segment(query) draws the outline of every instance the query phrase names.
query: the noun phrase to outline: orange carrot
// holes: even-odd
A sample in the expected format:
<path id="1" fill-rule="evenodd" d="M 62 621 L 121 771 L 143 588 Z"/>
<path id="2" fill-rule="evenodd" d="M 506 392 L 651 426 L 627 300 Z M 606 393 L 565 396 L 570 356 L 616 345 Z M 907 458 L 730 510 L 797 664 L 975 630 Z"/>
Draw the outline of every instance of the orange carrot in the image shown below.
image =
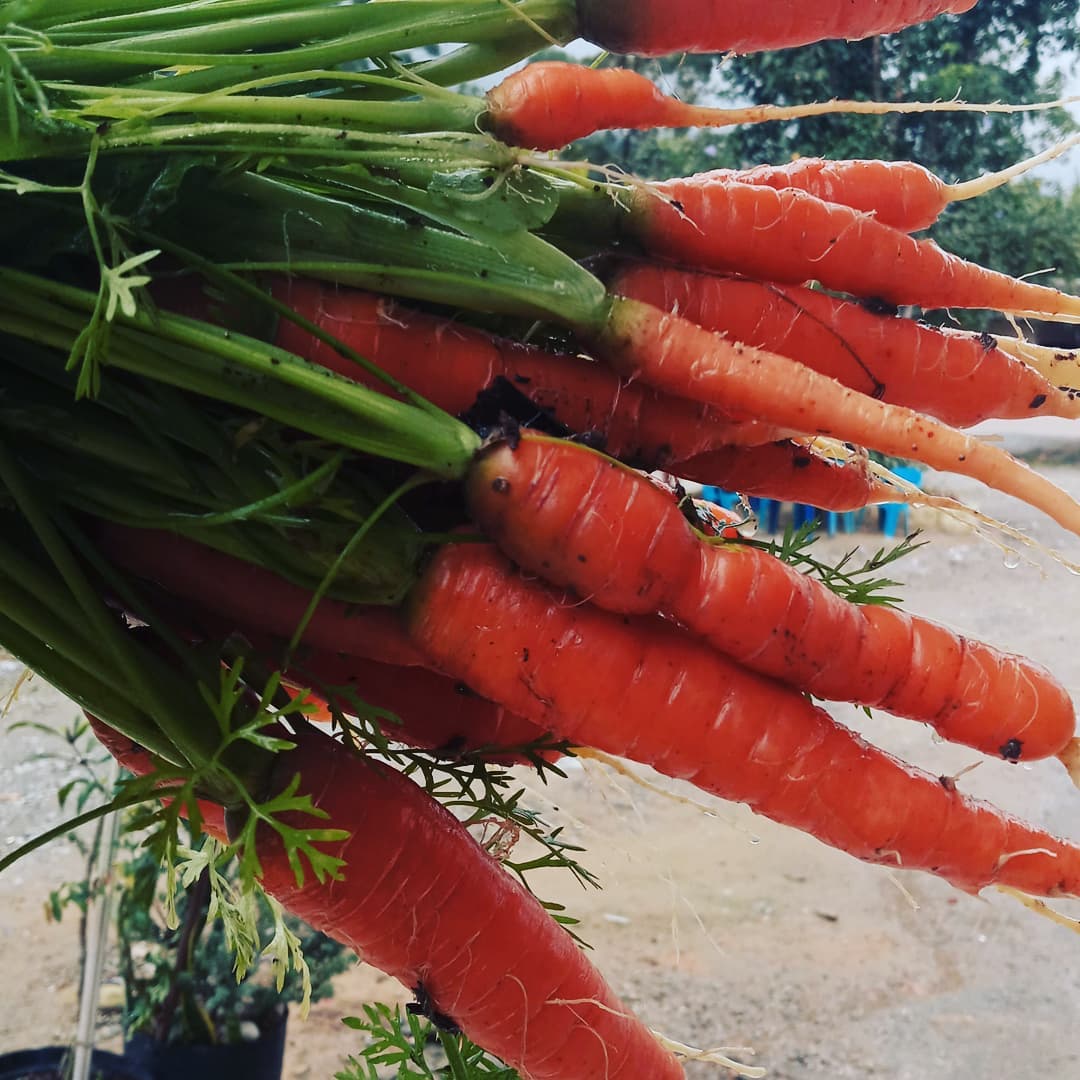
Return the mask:
<path id="1" fill-rule="evenodd" d="M 633 4 L 599 0 L 577 0 L 580 36 L 612 52 L 656 56 L 680 52 L 747 53 L 803 45 L 824 40 L 855 40 L 894 32 L 944 14 L 968 11 L 976 0 L 899 0 L 889 3 L 852 3 L 848 0 L 819 0 L 813 5 L 793 4 L 786 0 L 728 0 L 721 6 L 713 0 L 678 0 L 674 3 L 661 3 L 657 0 L 639 0 Z"/>
<path id="2" fill-rule="evenodd" d="M 288 640 L 300 624 L 311 598 L 305 590 L 264 569 L 174 534 L 99 522 L 96 536 L 103 550 L 111 559 L 137 575 L 157 583 L 176 599 L 219 616 L 240 632 L 269 634 Z M 405 638 L 391 611 L 383 607 L 354 605 L 323 598 L 308 623 L 300 642 L 311 648 L 354 655 L 398 666 L 427 666 L 428 660 Z"/>
<path id="3" fill-rule="evenodd" d="M 264 889 L 294 914 L 357 952 L 359 957 L 412 989 L 421 988 L 435 1010 L 458 1025 L 474 1041 L 519 1070 L 523 1080 L 593 1080 L 597 1077 L 678 1080 L 685 1075 L 677 1060 L 616 997 L 567 932 L 476 841 L 462 824 L 420 787 L 393 769 L 356 755 L 326 735 L 307 727 L 288 737 L 296 748 L 279 756 L 268 790 L 283 789 L 296 774 L 316 807 L 328 814 L 327 826 L 349 830 L 350 837 L 325 849 L 345 862 L 343 879 L 318 881 L 309 874 L 301 886 L 278 836 L 261 826 L 256 841 Z M 211 807 L 205 821 L 212 833 L 221 836 L 221 812 Z M 308 826 L 312 818 L 293 814 L 291 824 Z M 113 751 L 117 740 L 102 729 L 104 744 Z"/>
<path id="4" fill-rule="evenodd" d="M 498 443 L 481 453 L 466 483 L 469 510 L 477 524 L 515 562 L 558 586 L 568 586 L 598 606 L 623 614 L 659 613 L 678 622 L 747 667 L 827 699 L 871 705 L 930 724 L 944 737 L 1014 761 L 1056 755 L 1075 733 L 1075 713 L 1067 691 L 1041 666 L 909 615 L 874 605 L 854 605 L 760 549 L 702 542 L 679 511 L 675 501 L 633 471 L 581 446 L 531 435 L 522 437 L 515 449 Z"/>
<path id="5" fill-rule="evenodd" d="M 684 479 L 714 486 L 746 495 L 800 503 L 825 510 L 848 511 L 881 502 L 902 501 L 905 497 L 898 489 L 876 479 L 868 469 L 866 456 L 860 456 L 848 461 L 840 461 L 827 457 L 810 447 L 787 440 L 754 447 L 728 447 L 716 449 L 671 465 L 671 470 Z"/>
<path id="6" fill-rule="evenodd" d="M 604 329 L 596 336 L 595 349 L 625 376 L 638 376 L 658 388 L 757 417 L 768 423 L 813 435 L 828 435 L 898 457 L 917 460 L 940 470 L 962 473 L 1023 500 L 1051 516 L 1065 528 L 1080 535 L 1080 506 L 1056 485 L 999 448 L 966 435 L 917 412 L 867 397 L 784 357 L 727 340 L 684 319 L 636 301 L 617 298 L 612 302 Z"/>
<path id="7" fill-rule="evenodd" d="M 524 756 L 499 753 L 499 748 L 520 746 L 544 740 L 545 731 L 498 705 L 474 694 L 469 687 L 436 671 L 413 667 L 408 669 L 358 657 L 324 652 L 304 652 L 286 669 L 285 680 L 296 690 L 307 690 L 310 698 L 327 701 L 346 715 L 356 715 L 359 706 L 373 707 L 394 714 L 379 723 L 388 738 L 435 752 L 437 756 L 452 757 L 482 749 L 493 751 L 487 758 L 504 763 L 527 762 Z M 261 657 L 271 659 L 282 654 L 281 645 L 257 636 L 253 642 Z"/>
<path id="8" fill-rule="evenodd" d="M 87 712 L 85 716 L 95 737 L 120 765 L 137 777 L 154 771 L 155 766 L 153 756 L 138 743 L 107 725 L 97 717 Z M 202 830 L 220 839 L 225 839 L 226 834 L 224 809 L 219 805 L 206 799 L 197 799 Z M 168 802 L 168 798 L 163 798 L 163 802 Z"/>
<path id="9" fill-rule="evenodd" d="M 677 268 L 638 264 L 622 268 L 611 283 L 611 290 L 671 312 L 740 342 L 787 356 L 868 395 L 933 415 L 949 424 L 964 427 L 989 418 L 1019 419 L 1037 415 L 1080 417 L 1080 401 L 996 346 L 994 339 L 972 333 L 945 333 L 902 317 L 877 315 L 860 305 L 805 288 L 681 270 Z"/>
<path id="10" fill-rule="evenodd" d="M 753 810 L 867 861 L 933 872 L 971 893 L 998 882 L 1037 895 L 1080 894 L 1080 848 L 959 794 L 954 783 L 917 771 L 864 742 L 795 690 L 746 670 L 666 619 L 614 615 L 520 575 L 492 547 L 456 545 L 442 549 L 409 600 L 407 620 L 412 639 L 443 666 L 487 695 L 573 742 L 637 760 L 727 799 L 748 803 Z M 740 598 L 737 618 L 748 607 Z"/>
<path id="11" fill-rule="evenodd" d="M 502 376 L 547 414 L 573 432 L 593 434 L 613 456 L 652 468 L 723 445 L 767 442 L 783 434 L 750 419 L 736 420 L 716 410 L 618 379 L 609 369 L 576 356 L 556 354 L 492 336 L 474 328 L 416 310 L 387 297 L 307 279 L 277 279 L 272 290 L 297 313 L 438 406 L 457 416 L 471 409 L 479 393 Z M 383 392 L 387 384 L 296 324 L 282 318 L 274 338 L 277 345 Z"/>
<path id="12" fill-rule="evenodd" d="M 1027 107 L 999 103 L 975 104 L 952 100 L 945 102 L 885 102 L 837 100 L 786 106 L 760 104 L 731 109 L 696 105 L 666 95 L 646 77 L 627 68 L 597 68 L 555 61 L 538 61 L 511 73 L 486 94 L 487 125 L 501 141 L 517 146 L 552 151 L 595 132 L 612 129 L 646 130 L 661 127 L 724 127 L 752 123 L 783 121 L 838 113 L 868 115 L 944 111 L 1013 112 Z M 944 203 L 982 193 L 1045 161 L 1064 153 L 1068 145 L 1063 144 L 1008 170 L 959 185 L 944 185 L 938 180 L 921 199 L 934 199 Z M 798 168 L 790 186 L 800 186 L 841 203 L 842 186 L 832 184 L 832 197 L 802 182 L 805 166 Z M 757 169 L 731 175 L 746 182 L 759 182 Z M 920 173 L 907 182 L 926 187 L 928 182 Z M 901 219 L 890 222 L 909 231 L 926 225 L 906 226 Z M 911 191 L 903 196 L 905 206 L 916 202 Z M 1064 102 L 1054 102 L 1035 107 L 1058 107 Z"/>
<path id="13" fill-rule="evenodd" d="M 957 307 L 1040 312 L 1046 315 L 1080 316 L 1080 297 L 1004 275 L 962 260 L 927 240 L 918 240 L 851 207 L 825 201 L 804 191 L 733 182 L 706 173 L 628 189 L 629 210 L 622 225 L 649 253 L 694 267 L 738 273 L 755 278 L 797 284 L 815 279 L 830 289 L 925 308 Z"/>
<path id="14" fill-rule="evenodd" d="M 858 160 L 833 160 L 804 157 L 781 166 L 764 164 L 745 170 L 718 170 L 710 174 L 717 179 L 769 186 L 775 189 L 798 188 L 829 202 L 839 203 L 874 215 L 878 221 L 905 232 L 913 232 L 930 228 L 950 203 L 971 199 L 1003 185 L 1036 167 L 1060 156 L 1077 144 L 1080 139 L 1074 136 L 1041 153 L 997 172 L 986 174 L 962 183 L 949 184 L 921 165 L 908 161 Z"/>

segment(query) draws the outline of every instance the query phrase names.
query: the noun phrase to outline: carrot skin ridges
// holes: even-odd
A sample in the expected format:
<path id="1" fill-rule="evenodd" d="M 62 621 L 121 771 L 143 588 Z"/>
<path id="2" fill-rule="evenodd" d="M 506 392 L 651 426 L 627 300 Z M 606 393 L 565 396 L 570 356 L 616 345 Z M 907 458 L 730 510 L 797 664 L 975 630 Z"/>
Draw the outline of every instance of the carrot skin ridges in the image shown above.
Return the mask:
<path id="1" fill-rule="evenodd" d="M 350 829 L 351 837 L 326 849 L 345 860 L 344 880 L 319 883 L 310 878 L 300 887 L 277 839 L 261 833 L 257 846 L 266 890 L 293 913 L 354 950 L 364 960 L 412 988 L 421 984 L 437 1010 L 455 1020 L 469 1037 L 517 1069 L 525 1080 L 628 1080 L 640 1077 L 674 1080 L 685 1075 L 677 1061 L 613 994 L 574 941 L 531 896 L 479 846 L 460 822 L 408 778 L 376 762 L 357 758 L 329 737 L 306 731 L 278 762 L 278 781 L 282 786 L 298 772 L 302 788 L 329 817 L 326 826 Z"/>
<path id="2" fill-rule="evenodd" d="M 1080 888 L 1080 849 L 962 795 L 954 787 L 902 763 L 860 739 L 795 691 L 741 668 L 665 619 L 614 615 L 519 575 L 492 547 L 444 547 L 411 597 L 407 615 L 411 636 L 442 665 L 490 696 L 574 742 L 642 762 L 726 799 L 748 803 L 756 812 L 804 831 L 865 861 L 931 871 L 970 893 L 1000 882 L 1036 895 L 1076 894 Z"/>
<path id="3" fill-rule="evenodd" d="M 804 157 L 784 165 L 762 164 L 746 170 L 717 170 L 711 175 L 737 182 L 762 185 L 776 189 L 797 188 L 828 202 L 838 203 L 873 215 L 880 222 L 905 232 L 915 232 L 931 227 L 949 203 L 950 187 L 922 165 L 906 161 L 858 160 L 841 161 Z"/>
<path id="4" fill-rule="evenodd" d="M 710 544 L 694 534 L 673 499 L 635 473 L 583 447 L 528 435 L 512 450 L 507 444 L 492 445 L 475 463 L 466 484 L 470 513 L 487 535 L 516 563 L 557 585 L 570 587 L 597 606 L 622 614 L 661 612 L 749 668 L 825 698 L 875 706 L 932 724 L 942 736 L 1012 760 L 1053 756 L 1074 735 L 1075 715 L 1069 695 L 1044 668 L 898 611 L 852 604 L 767 553 L 751 547 Z"/>
<path id="5" fill-rule="evenodd" d="M 924 412 L 954 426 L 966 427 L 990 418 L 1017 419 L 1040 415 L 1079 417 L 1080 407 L 1076 394 L 1064 392 L 1031 367 L 995 346 L 993 340 L 973 333 L 945 333 L 907 318 L 875 314 L 860 305 L 807 288 L 690 271 L 657 265 L 635 264 L 623 268 L 610 283 L 611 291 L 671 312 L 742 343 L 787 356 L 862 393 Z"/>
<path id="6" fill-rule="evenodd" d="M 860 456 L 848 461 L 836 461 L 790 439 L 752 447 L 733 446 L 715 449 L 671 465 L 671 470 L 683 479 L 714 486 L 746 495 L 799 503 L 820 509 L 840 512 L 862 508 L 875 502 L 895 501 L 902 497 L 898 490 L 874 479 L 867 466 L 867 458 Z"/>
<path id="7" fill-rule="evenodd" d="M 326 689 L 352 690 L 365 704 L 393 712 L 401 723 L 383 725 L 389 738 L 447 754 L 484 748 L 515 747 L 542 740 L 546 732 L 495 703 L 480 698 L 467 687 L 432 669 L 430 660 L 407 640 L 395 612 L 383 608 L 348 605 L 323 599 L 309 623 L 285 677 L 294 687 L 311 689 L 321 698 Z M 268 571 L 170 533 L 103 524 L 98 535 L 109 555 L 131 572 L 156 582 L 181 600 L 192 623 L 222 636 L 238 631 L 272 669 L 277 667 L 286 652 L 285 645 L 311 599 L 302 589 Z M 333 701 L 347 715 L 356 709 L 346 694 Z M 494 755 L 498 760 L 521 762 L 519 755 Z"/>
<path id="8" fill-rule="evenodd" d="M 299 314 L 446 411 L 458 416 L 471 408 L 478 394 L 501 375 L 546 413 L 575 433 L 597 433 L 609 454 L 653 468 L 729 443 L 761 443 L 781 436 L 774 430 L 751 419 L 734 419 L 716 410 L 619 379 L 609 370 L 582 357 L 555 354 L 494 337 L 476 329 L 418 311 L 386 297 L 302 278 L 276 280 L 272 291 Z M 294 323 L 280 320 L 274 344 L 385 393 L 387 385 Z"/>
<path id="9" fill-rule="evenodd" d="M 976 0 L 902 0 L 898 2 L 853 4 L 848 0 L 821 0 L 813 5 L 793 4 L 786 0 L 730 0 L 720 5 L 711 0 L 679 0 L 675 3 L 662 3 L 652 0 L 618 3 L 611 0 L 577 0 L 581 37 L 612 52 L 648 56 L 660 56 L 678 52 L 747 53 L 798 46 L 824 40 L 854 40 L 893 32 L 927 21 L 943 13 L 960 13 L 970 9 Z"/>
<path id="10" fill-rule="evenodd" d="M 308 874 L 301 887 L 277 838 L 261 831 L 256 838 L 264 888 L 294 914 L 354 950 L 365 960 L 412 989 L 421 984 L 438 1011 L 455 1019 L 472 1039 L 518 1068 L 525 1080 L 587 1080 L 604 1075 L 603 1062 L 619 1066 L 607 1075 L 625 1080 L 642 1075 L 677 1080 L 685 1074 L 675 1059 L 617 999 L 569 935 L 476 842 L 463 826 L 416 784 L 384 765 L 357 757 L 328 736 L 305 729 L 287 737 L 298 745 L 276 762 L 277 782 L 282 787 L 298 772 L 315 805 L 331 815 L 325 826 L 349 830 L 349 839 L 325 848 L 346 861 L 343 880 L 319 883 Z M 140 776 L 150 770 L 150 757 L 93 717 L 91 724 L 100 742 L 124 765 Z M 225 840 L 224 811 L 200 800 L 204 830 Z M 310 826 L 312 818 L 293 816 L 293 825 Z M 574 1004 L 558 1005 L 554 998 L 576 999 Z"/>
<path id="11" fill-rule="evenodd" d="M 746 346 L 701 328 L 680 317 L 623 297 L 612 301 L 607 324 L 594 344 L 597 352 L 624 376 L 638 376 L 651 385 L 717 406 L 757 415 L 765 422 L 812 435 L 827 435 L 906 459 L 915 459 L 936 469 L 968 475 L 1042 510 L 1065 528 L 1080 536 L 1080 505 L 1057 486 L 1004 451 L 904 407 L 872 399 L 777 354 Z"/>
<path id="12" fill-rule="evenodd" d="M 916 305 L 926 308 L 958 307 L 1080 315 L 1080 298 L 983 268 L 942 250 L 933 241 L 916 239 L 859 210 L 822 200 L 801 190 L 732 182 L 703 173 L 637 188 L 627 194 L 631 214 L 624 226 L 649 254 L 693 267 L 735 273 L 765 280 L 797 284 L 816 279 L 828 288 L 899 305 Z"/>

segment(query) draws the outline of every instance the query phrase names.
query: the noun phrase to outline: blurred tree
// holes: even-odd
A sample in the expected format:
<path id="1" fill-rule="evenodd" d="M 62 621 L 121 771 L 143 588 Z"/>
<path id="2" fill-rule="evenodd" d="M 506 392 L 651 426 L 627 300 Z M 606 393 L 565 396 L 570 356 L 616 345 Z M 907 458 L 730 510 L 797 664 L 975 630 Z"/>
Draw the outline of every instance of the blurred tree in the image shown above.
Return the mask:
<path id="1" fill-rule="evenodd" d="M 752 101 L 786 104 L 832 98 L 933 101 L 959 97 L 971 101 L 1033 102 L 1058 97 L 1061 78 L 1050 73 L 1080 47 L 1079 0 L 983 0 L 963 16 L 944 16 L 898 34 L 851 43 L 826 42 L 803 48 L 731 59 L 723 68 L 724 83 L 737 95 Z M 880 117 L 828 116 L 789 123 L 748 126 L 731 133 L 731 150 L 743 163 L 784 160 L 794 155 L 859 156 L 915 160 L 952 179 L 1005 167 L 1060 134 L 1070 121 L 1061 110 L 1040 114 L 915 114 Z"/>

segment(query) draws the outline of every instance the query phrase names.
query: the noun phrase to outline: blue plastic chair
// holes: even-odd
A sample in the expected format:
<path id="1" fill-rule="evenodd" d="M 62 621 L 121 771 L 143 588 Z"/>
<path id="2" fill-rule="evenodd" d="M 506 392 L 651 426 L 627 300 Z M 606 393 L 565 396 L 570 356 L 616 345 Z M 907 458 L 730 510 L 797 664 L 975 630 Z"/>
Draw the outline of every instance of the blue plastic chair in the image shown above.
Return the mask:
<path id="1" fill-rule="evenodd" d="M 794 503 L 792 511 L 792 522 L 793 528 L 798 529 L 807 524 L 821 525 L 825 513 L 814 507 L 804 504 Z"/>
<path id="2" fill-rule="evenodd" d="M 825 522 L 827 535 L 831 537 L 836 535 L 838 529 L 846 534 L 854 533 L 857 529 L 861 515 L 861 511 L 849 511 L 845 512 L 825 511 Z"/>
<path id="3" fill-rule="evenodd" d="M 765 499 L 751 496 L 749 502 L 760 523 L 767 533 L 774 534 L 778 531 L 781 506 L 780 502 L 772 499 Z"/>
<path id="4" fill-rule="evenodd" d="M 740 495 L 713 486 L 705 485 L 702 488 L 701 498 L 725 509 L 732 510 L 737 509 L 740 505 Z"/>
<path id="5" fill-rule="evenodd" d="M 878 510 L 879 529 L 886 537 L 894 537 L 897 533 L 897 527 L 903 522 L 902 528 L 906 536 L 910 528 L 910 517 L 908 503 L 888 503 L 880 506 Z M 915 466 L 900 465 L 892 470 L 897 476 L 918 486 L 923 476 L 923 470 Z"/>

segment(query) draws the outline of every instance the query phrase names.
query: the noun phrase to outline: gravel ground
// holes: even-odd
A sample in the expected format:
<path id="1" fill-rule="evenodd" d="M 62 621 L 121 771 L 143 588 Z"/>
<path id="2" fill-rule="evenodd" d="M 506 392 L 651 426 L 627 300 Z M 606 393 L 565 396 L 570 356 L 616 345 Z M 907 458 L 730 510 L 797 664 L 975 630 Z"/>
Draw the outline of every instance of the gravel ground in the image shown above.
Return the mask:
<path id="1" fill-rule="evenodd" d="M 588 864 L 602 877 L 604 891 L 585 891 L 553 875 L 543 891 L 567 904 L 616 988 L 654 1027 L 694 1045 L 752 1046 L 772 1080 L 814 1080 L 879 1077 L 895 1080 L 983 1076 L 1001 1080 L 1057 1080 L 1080 1075 L 1080 939 L 1001 894 L 970 898 L 925 875 L 866 867 L 803 836 L 662 781 L 663 795 L 588 763 L 532 797 L 590 849 Z M 1080 617 L 1080 579 L 1053 563 L 1032 566 L 934 516 L 922 516 L 931 543 L 896 566 L 907 608 L 1046 663 L 1080 699 L 1075 643 Z M 75 1010 L 75 920 L 47 924 L 41 906 L 49 889 L 78 872 L 78 856 L 70 844 L 56 844 L 0 876 L 0 939 L 7 977 L 0 993 L 0 1051 L 68 1038 Z M 962 787 L 1064 834 L 1080 836 L 1080 796 L 1054 762 L 1015 767 L 989 760 L 961 779 Z M 317 1007 L 307 1024 L 292 1023 L 287 1062 L 288 1077 L 328 1078 L 357 1042 L 338 1022 L 366 1001 L 400 993 L 379 974 L 359 966 L 341 977 L 336 998 Z M 56 766 L 33 758 L 48 746 L 46 737 L 32 730 L 5 734 L 0 774 L 0 852 L 55 820 Z M 973 752 L 937 743 L 919 724 L 837 710 L 875 742 L 939 774 L 955 774 L 976 759 Z M 1080 562 L 1080 544 L 1028 509 L 966 482 L 934 477 L 931 485 L 964 497 Z M 23 688 L 8 718 L 64 725 L 75 709 L 35 680 Z M 866 533 L 821 541 L 821 552 L 837 554 L 854 543 L 876 548 L 881 538 Z M 1080 496 L 1080 469 L 1048 469 L 1058 482 Z M 0 701 L 18 675 L 18 665 L 0 659 Z M 691 1064 L 689 1077 L 717 1076 L 716 1069 Z M 1080 917 L 1080 906 L 1062 902 L 1059 908 Z"/>

